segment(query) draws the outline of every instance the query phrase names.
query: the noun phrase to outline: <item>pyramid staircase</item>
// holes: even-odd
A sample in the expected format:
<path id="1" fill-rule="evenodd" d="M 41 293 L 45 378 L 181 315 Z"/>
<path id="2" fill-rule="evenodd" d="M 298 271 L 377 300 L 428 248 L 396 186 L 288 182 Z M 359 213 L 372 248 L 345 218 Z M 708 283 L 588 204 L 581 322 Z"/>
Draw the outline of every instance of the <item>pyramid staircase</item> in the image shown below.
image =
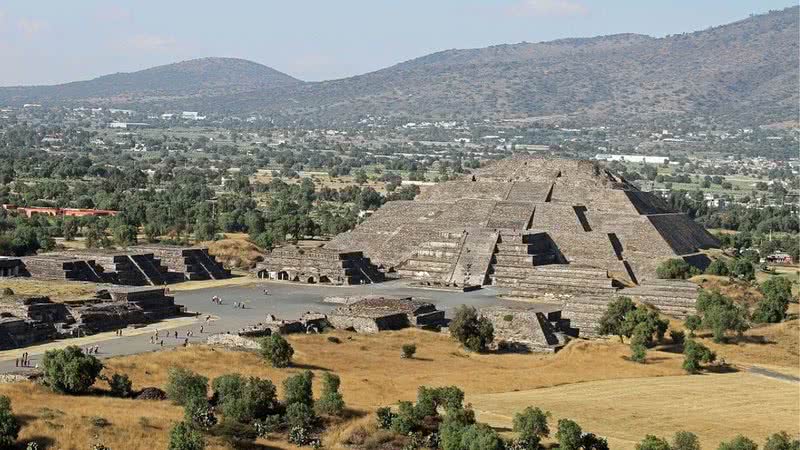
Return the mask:
<path id="1" fill-rule="evenodd" d="M 459 257 L 465 233 L 440 232 L 435 241 L 423 242 L 397 269 L 398 275 L 421 281 L 429 281 L 444 282 L 449 281 Z"/>

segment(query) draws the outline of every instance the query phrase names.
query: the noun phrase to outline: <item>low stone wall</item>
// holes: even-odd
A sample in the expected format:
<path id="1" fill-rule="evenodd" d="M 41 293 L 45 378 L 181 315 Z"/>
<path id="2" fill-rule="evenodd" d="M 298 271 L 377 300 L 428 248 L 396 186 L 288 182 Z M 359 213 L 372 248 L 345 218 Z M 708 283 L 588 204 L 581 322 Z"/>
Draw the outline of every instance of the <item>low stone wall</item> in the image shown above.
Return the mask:
<path id="1" fill-rule="evenodd" d="M 255 340 L 240 336 L 236 334 L 230 334 L 223 333 L 217 334 L 208 337 L 206 343 L 209 345 L 214 345 L 237 349 L 258 350 L 260 349 L 260 344 Z"/>

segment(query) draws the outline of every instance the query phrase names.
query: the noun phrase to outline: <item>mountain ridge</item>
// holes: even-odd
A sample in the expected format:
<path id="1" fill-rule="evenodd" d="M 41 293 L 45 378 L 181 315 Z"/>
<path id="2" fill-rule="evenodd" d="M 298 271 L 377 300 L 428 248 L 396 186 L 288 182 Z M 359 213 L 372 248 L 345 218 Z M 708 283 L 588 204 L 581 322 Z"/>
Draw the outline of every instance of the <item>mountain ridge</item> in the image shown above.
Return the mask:
<path id="1" fill-rule="evenodd" d="M 475 49 L 452 49 L 428 54 L 368 73 L 340 79 L 306 83 L 281 73 L 271 83 L 234 83 L 205 83 L 203 91 L 189 92 L 189 87 L 162 95 L 71 97 L 59 91 L 49 97 L 51 101 L 109 103 L 151 109 L 185 107 L 211 112 L 260 113 L 287 120 L 332 124 L 357 121 L 367 116 L 443 119 L 524 118 L 559 115 L 590 122 L 607 120 L 644 121 L 671 115 L 705 116 L 734 123 L 765 123 L 798 119 L 798 50 L 800 37 L 799 6 L 795 6 L 695 32 L 659 37 L 629 33 L 583 38 L 568 38 L 536 43 L 501 44 Z M 0 103 L 9 102 L 8 88 L 0 88 Z"/>

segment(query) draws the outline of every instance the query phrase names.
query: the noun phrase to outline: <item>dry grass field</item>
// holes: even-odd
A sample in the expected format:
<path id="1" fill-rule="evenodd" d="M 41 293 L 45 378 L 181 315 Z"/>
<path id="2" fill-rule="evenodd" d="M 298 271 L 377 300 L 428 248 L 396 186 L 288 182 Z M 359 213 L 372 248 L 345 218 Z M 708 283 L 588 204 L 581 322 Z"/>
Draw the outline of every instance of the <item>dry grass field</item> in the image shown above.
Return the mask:
<path id="1" fill-rule="evenodd" d="M 199 346 L 111 359 L 106 361 L 108 373 L 125 372 L 131 377 L 135 388 L 165 385 L 168 367 L 176 365 L 187 367 L 211 378 L 229 372 L 267 377 L 279 386 L 285 377 L 305 368 L 315 371 L 331 370 L 342 378 L 342 392 L 349 407 L 369 413 L 379 406 L 414 398 L 419 385 L 458 385 L 471 395 L 530 389 L 587 381 L 680 375 L 680 357 L 666 353 L 654 355 L 653 363 L 642 366 L 626 361 L 627 347 L 613 342 L 574 341 L 564 351 L 552 356 L 509 354 L 474 355 L 464 352 L 446 336 L 414 330 L 373 335 L 359 335 L 341 332 L 321 335 L 292 335 L 289 339 L 295 349 L 295 368 L 281 370 L 269 367 L 255 354 Z M 165 402 L 123 400 L 92 396 L 70 397 L 56 395 L 40 387 L 24 383 L 0 385 L 0 394 L 10 396 L 16 413 L 22 415 L 25 423 L 20 439 L 27 440 L 44 436 L 54 440 L 58 449 L 83 449 L 98 435 L 104 443 L 112 448 L 141 449 L 164 448 L 171 423 L 182 418 L 182 410 Z M 408 342 L 415 342 L 419 348 L 415 359 L 400 359 L 401 345 Z M 92 426 L 89 419 L 93 416 L 105 417 L 112 425 L 101 429 Z M 291 448 L 277 442 L 259 441 L 268 448 Z M 337 345 L 326 340 L 332 334 L 343 342 Z M 143 426 L 141 416 L 148 423 L 157 427 Z M 60 411 L 54 418 L 47 410 Z"/>
<path id="2" fill-rule="evenodd" d="M 264 363 L 257 354 L 200 346 L 108 359 L 106 363 L 108 373 L 123 372 L 130 376 L 136 389 L 149 386 L 164 387 L 170 366 L 185 366 L 210 378 L 232 372 L 269 378 L 280 388 L 284 378 L 304 369 L 335 372 L 341 377 L 344 400 L 357 413 L 371 413 L 377 407 L 415 398 L 418 386 L 458 385 L 483 414 L 482 419 L 505 427 L 514 413 L 529 405 L 547 408 L 557 417 L 572 417 L 592 431 L 608 434 L 622 448 L 651 429 L 665 435 L 687 427 L 711 443 L 724 433 L 744 433 L 763 440 L 761 423 L 789 424 L 800 415 L 797 405 L 798 385 L 744 373 L 683 376 L 681 355 L 664 351 L 650 351 L 645 366 L 628 361 L 629 348 L 613 339 L 602 341 L 575 340 L 556 355 L 472 354 L 464 351 L 445 335 L 415 330 L 366 335 L 338 332 L 315 335 L 292 335 L 288 337 L 295 350 L 295 368 L 275 370 Z M 21 440 L 45 437 L 56 442 L 54 448 L 83 449 L 97 437 L 111 448 L 142 449 L 165 448 L 170 425 L 182 417 L 181 409 L 166 402 L 123 400 L 97 396 L 67 397 L 54 394 L 40 387 L 25 383 L 0 385 L 0 395 L 10 395 L 16 412 L 24 418 Z M 373 421 L 368 415 L 333 428 L 325 438 L 327 448 L 334 448 L 352 426 Z M 748 405 L 771 404 L 770 415 L 753 407 L 753 417 L 726 421 Z M 418 348 L 415 359 L 400 359 L 402 344 L 414 342 Z M 258 440 L 262 448 L 291 448 L 279 436 L 272 440 Z M 92 425 L 90 417 L 100 416 L 112 423 L 103 429 Z M 210 449 L 224 448 L 221 442 L 211 442 Z M 726 423 L 724 430 L 714 430 L 712 424 Z M 338 337 L 342 343 L 329 342 L 330 335 Z M 708 424 L 693 429 L 688 423 Z M 716 419 L 719 413 L 725 422 Z"/>
<path id="3" fill-rule="evenodd" d="M 515 412 L 532 405 L 552 412 L 551 429 L 559 418 L 571 418 L 586 430 L 608 438 L 611 449 L 633 449 L 646 433 L 669 438 L 678 430 L 692 431 L 700 437 L 703 448 L 715 448 L 718 443 L 742 433 L 761 443 L 770 434 L 783 429 L 793 435 L 800 434 L 800 385 L 740 372 L 728 374 L 712 374 L 692 376 L 676 376 L 639 379 L 594 381 L 519 392 L 469 396 L 480 420 L 496 427 L 510 427 Z"/>
<path id="4" fill-rule="evenodd" d="M 51 281 L 43 282 L 41 280 L 26 278 L 2 278 L 0 281 L 0 289 L 9 288 L 13 290 L 16 295 L 41 295 L 48 296 L 54 301 L 76 300 L 81 299 L 91 298 L 94 294 L 96 290 L 96 284 L 87 282 L 63 281 Z"/>

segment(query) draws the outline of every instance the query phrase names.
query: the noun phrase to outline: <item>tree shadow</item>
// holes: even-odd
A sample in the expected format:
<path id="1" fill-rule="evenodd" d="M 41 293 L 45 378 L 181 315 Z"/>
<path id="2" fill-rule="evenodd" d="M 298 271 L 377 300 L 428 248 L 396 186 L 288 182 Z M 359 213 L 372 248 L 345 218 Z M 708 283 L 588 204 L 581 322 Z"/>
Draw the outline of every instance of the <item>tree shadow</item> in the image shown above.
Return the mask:
<path id="1" fill-rule="evenodd" d="M 293 368 L 305 370 L 312 370 L 330 372 L 330 369 L 324 367 L 311 364 L 299 363 L 292 363 L 290 367 Z"/>
<path id="2" fill-rule="evenodd" d="M 405 358 L 408 360 L 415 361 L 430 362 L 434 361 L 433 359 L 429 358 L 418 357 L 414 356 L 415 357 Z"/>
<path id="3" fill-rule="evenodd" d="M 19 424 L 23 427 L 29 424 L 33 421 L 39 419 L 39 417 L 31 415 L 25 414 L 15 414 L 15 416 Z"/>
<path id="4" fill-rule="evenodd" d="M 739 369 L 729 364 L 714 364 L 712 365 L 704 366 L 703 368 L 707 373 L 722 374 L 736 373 L 741 371 Z"/>
<path id="5" fill-rule="evenodd" d="M 776 342 L 771 340 L 764 336 L 760 335 L 743 335 L 741 336 L 737 336 L 729 337 L 725 339 L 725 343 L 734 344 L 755 344 L 762 345 L 775 344 Z"/>

